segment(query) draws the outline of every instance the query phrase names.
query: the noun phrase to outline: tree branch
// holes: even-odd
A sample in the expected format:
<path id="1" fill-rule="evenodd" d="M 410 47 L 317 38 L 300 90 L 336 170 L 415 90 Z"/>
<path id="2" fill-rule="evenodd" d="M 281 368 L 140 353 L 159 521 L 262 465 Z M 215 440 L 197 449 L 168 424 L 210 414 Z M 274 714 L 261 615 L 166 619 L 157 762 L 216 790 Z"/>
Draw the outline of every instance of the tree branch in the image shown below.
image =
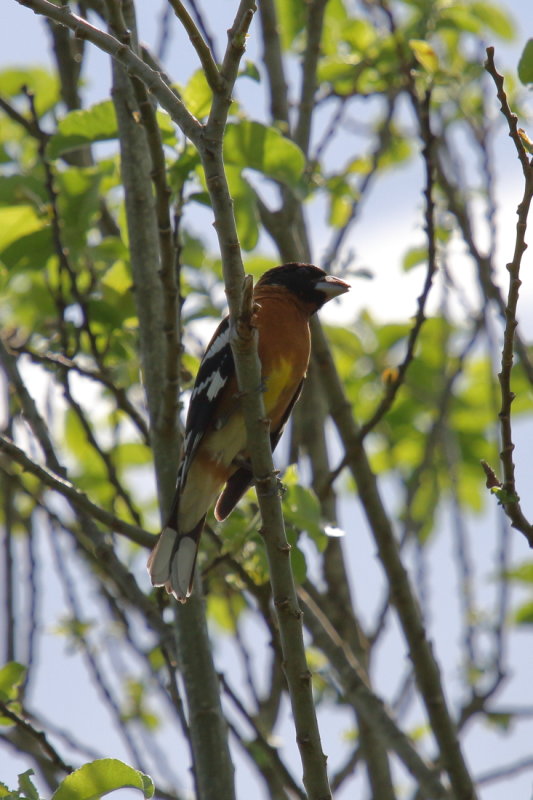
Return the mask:
<path id="1" fill-rule="evenodd" d="M 325 759 L 322 750 L 312 695 L 311 677 L 306 661 L 301 619 L 289 557 L 290 549 L 286 538 L 270 444 L 262 394 L 256 390 L 262 382 L 256 342 L 256 332 L 251 325 L 251 296 L 249 306 L 242 302 L 244 273 L 232 206 L 223 165 L 222 150 L 223 133 L 231 100 L 230 92 L 236 78 L 239 62 L 244 50 L 245 37 L 255 9 L 254 0 L 242 0 L 233 27 L 228 33 L 229 40 L 221 71 L 226 83 L 226 92 L 215 94 L 206 130 L 205 144 L 200 144 L 199 150 L 211 199 L 221 254 L 232 327 L 231 345 L 234 355 L 242 408 L 246 425 L 248 443 L 262 519 L 262 533 L 267 551 L 274 601 L 279 623 L 285 669 L 304 774 L 303 779 L 309 798 L 324 800 L 330 796 Z"/>
<path id="2" fill-rule="evenodd" d="M 173 10 L 185 29 L 202 65 L 208 83 L 214 93 L 221 91 L 223 87 L 223 81 L 210 48 L 202 36 L 194 21 L 185 8 L 180 0 L 168 0 Z"/>
<path id="3" fill-rule="evenodd" d="M 197 143 L 202 134 L 203 127 L 186 108 L 182 101 L 156 70 L 147 65 L 138 55 L 112 35 L 92 25 L 82 18 L 72 12 L 69 6 L 58 6 L 47 0 L 16 0 L 20 4 L 73 30 L 76 36 L 90 41 L 101 50 L 109 54 L 132 75 L 140 79 L 154 95 L 190 140 Z"/>
<path id="4" fill-rule="evenodd" d="M 57 492 L 64 497 L 74 506 L 100 522 L 108 529 L 124 536 L 133 542 L 147 548 L 151 548 L 154 543 L 154 536 L 138 526 L 127 523 L 93 503 L 85 494 L 65 478 L 48 468 L 35 463 L 28 455 L 11 440 L 6 436 L 0 433 L 0 451 L 4 453 L 13 461 L 21 466 L 23 470 L 37 477 L 44 485 Z M 6 474 L 13 474 L 11 471 Z M 4 464 L 1 469 L 5 469 Z"/>
<path id="5" fill-rule="evenodd" d="M 450 795 L 438 778 L 435 770 L 424 762 L 409 739 L 397 726 L 386 710 L 383 703 L 368 687 L 365 675 L 353 653 L 342 640 L 328 620 L 304 589 L 300 587 L 299 596 L 304 608 L 306 623 L 312 633 L 315 643 L 325 654 L 337 673 L 349 700 L 370 727 L 377 730 L 390 749 L 395 752 L 420 787 L 432 798 L 444 798 Z"/>
<path id="6" fill-rule="evenodd" d="M 505 313 L 506 320 L 501 358 L 501 370 L 498 375 L 501 393 L 501 406 L 499 414 L 502 445 L 500 456 L 503 469 L 504 479 L 502 486 L 495 486 L 497 496 L 513 527 L 524 534 L 529 544 L 533 549 L 533 526 L 523 514 L 516 488 L 515 467 L 513 456 L 514 446 L 512 435 L 511 408 L 515 396 L 511 388 L 511 382 L 515 344 L 515 333 L 518 323 L 516 315 L 521 283 L 520 270 L 522 257 L 527 247 L 525 240 L 527 221 L 533 195 L 533 159 L 529 160 L 517 130 L 517 117 L 511 112 L 503 86 L 503 78 L 496 70 L 494 63 L 494 48 L 488 47 L 485 67 L 495 82 L 502 111 L 508 123 L 510 135 L 516 147 L 524 176 L 524 190 L 522 199 L 517 209 L 518 217 L 514 250 L 512 261 L 506 265 L 509 275 L 509 283 Z"/>
<path id="7" fill-rule="evenodd" d="M 391 600 L 398 614 L 404 636 L 408 644 L 418 685 L 434 735 L 438 743 L 442 762 L 450 778 L 453 789 L 460 798 L 476 798 L 476 792 L 466 765 L 444 694 L 439 667 L 427 636 L 422 616 L 407 573 L 403 565 L 391 523 L 382 501 L 375 476 L 370 467 L 367 455 L 360 440 L 359 429 L 353 417 L 351 405 L 346 398 L 332 359 L 326 340 L 318 320 L 313 320 L 312 330 L 314 351 L 319 367 L 323 389 L 328 399 L 330 412 L 346 450 L 349 467 L 357 484 L 361 503 L 377 545 L 379 557 L 388 579 L 391 592 Z"/>

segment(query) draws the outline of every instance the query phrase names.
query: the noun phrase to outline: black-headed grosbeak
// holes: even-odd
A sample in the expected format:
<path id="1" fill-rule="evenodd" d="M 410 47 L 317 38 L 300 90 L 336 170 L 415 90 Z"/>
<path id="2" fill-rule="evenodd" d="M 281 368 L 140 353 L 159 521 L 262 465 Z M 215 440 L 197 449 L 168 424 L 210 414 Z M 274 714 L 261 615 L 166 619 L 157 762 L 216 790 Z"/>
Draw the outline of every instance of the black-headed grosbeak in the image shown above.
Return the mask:
<path id="1" fill-rule="evenodd" d="M 183 456 L 178 475 L 177 486 L 167 523 L 148 561 L 148 569 L 153 586 L 163 586 L 181 602 L 185 602 L 191 592 L 199 541 L 208 509 L 216 499 L 215 516 L 219 521 L 226 518 L 253 482 L 252 468 L 246 451 L 246 429 L 238 398 L 238 389 L 230 340 L 229 317 L 225 317 L 216 331 L 204 354 L 192 392 L 186 424 Z M 329 300 L 349 290 L 349 284 L 310 264 L 290 263 L 268 270 L 256 284 L 253 296 L 256 310 L 253 321 L 258 330 L 258 352 L 262 368 L 265 411 L 270 420 L 271 448 L 275 449 L 294 405 L 299 396 L 310 358 L 309 318 Z"/>

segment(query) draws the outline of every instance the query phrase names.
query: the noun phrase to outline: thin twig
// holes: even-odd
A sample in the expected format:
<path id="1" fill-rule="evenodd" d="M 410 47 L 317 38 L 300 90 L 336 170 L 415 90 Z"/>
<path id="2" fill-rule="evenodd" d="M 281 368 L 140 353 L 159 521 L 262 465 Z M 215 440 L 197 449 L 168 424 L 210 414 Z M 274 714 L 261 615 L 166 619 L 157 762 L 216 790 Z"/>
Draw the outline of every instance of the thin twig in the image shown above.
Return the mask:
<path id="1" fill-rule="evenodd" d="M 395 377 L 388 384 L 384 395 L 376 410 L 369 420 L 361 426 L 360 433 L 362 441 L 383 417 L 391 407 L 400 388 L 404 382 L 406 373 L 413 360 L 415 349 L 421 330 L 426 318 L 425 313 L 426 304 L 437 268 L 436 255 L 435 222 L 434 216 L 435 206 L 433 195 L 434 179 L 434 166 L 433 157 L 434 137 L 431 129 L 430 114 L 431 93 L 429 88 L 419 109 L 420 134 L 423 145 L 423 159 L 425 171 L 425 226 L 427 238 L 427 266 L 425 279 L 421 294 L 417 300 L 417 310 L 414 323 L 410 331 L 404 358 L 397 370 Z"/>
<path id="2" fill-rule="evenodd" d="M 82 376 L 99 383 L 113 394 L 117 407 L 126 414 L 137 428 L 142 437 L 145 444 L 149 445 L 149 430 L 144 418 L 129 399 L 125 388 L 117 385 L 115 380 L 111 377 L 108 371 L 103 372 L 99 369 L 93 369 L 83 366 L 77 361 L 59 353 L 48 352 L 40 353 L 28 347 L 26 343 L 20 344 L 9 338 L 8 343 L 10 351 L 26 355 L 35 363 L 50 366 L 56 369 L 71 370 Z"/>
<path id="3" fill-rule="evenodd" d="M 501 405 L 499 414 L 501 435 L 501 445 L 500 457 L 503 469 L 504 478 L 501 488 L 496 487 L 496 494 L 513 527 L 524 534 L 529 544 L 533 549 L 533 526 L 526 518 L 521 510 L 520 501 L 516 488 L 515 467 L 513 456 L 514 446 L 512 434 L 511 409 L 515 396 L 511 388 L 511 383 L 515 344 L 515 331 L 518 324 L 516 316 L 521 283 L 520 270 L 522 257 L 527 247 L 525 240 L 529 210 L 533 196 L 533 160 L 529 160 L 517 129 L 517 118 L 510 109 L 504 89 L 503 78 L 496 70 L 494 63 L 494 48 L 488 47 L 485 67 L 494 80 L 501 105 L 501 110 L 507 121 L 510 135 L 515 145 L 524 176 L 524 193 L 517 210 L 518 217 L 513 258 L 507 265 L 509 276 L 509 283 L 505 314 L 506 323 L 501 358 L 501 370 L 498 375 L 501 392 Z"/>
<path id="4" fill-rule="evenodd" d="M 28 455 L 11 440 L 0 433 L 0 451 L 5 453 L 26 471 L 34 475 L 46 485 L 66 498 L 72 505 L 100 522 L 110 530 L 123 535 L 135 543 L 148 548 L 153 547 L 154 537 L 143 529 L 119 519 L 109 512 L 96 505 L 80 490 L 65 478 L 48 468 L 35 463 Z"/>
<path id="5" fill-rule="evenodd" d="M 0 709 L 1 713 L 32 738 L 36 740 L 45 754 L 53 765 L 69 775 L 75 768 L 65 762 L 48 740 L 45 733 L 36 729 L 20 715 L 12 711 L 4 701 L 0 700 Z"/>
<path id="6" fill-rule="evenodd" d="M 305 590 L 299 589 L 299 596 L 305 610 L 306 620 L 317 644 L 327 656 L 338 675 L 346 696 L 370 726 L 374 726 L 418 783 L 423 786 L 429 797 L 444 798 L 448 796 L 448 792 L 440 781 L 436 772 L 422 759 L 409 739 L 398 727 L 387 711 L 382 701 L 369 689 L 363 672 L 355 657 Z"/>
<path id="7" fill-rule="evenodd" d="M 17 0 L 19 4 L 29 8 L 37 14 L 44 15 L 69 28 L 79 37 L 90 41 L 100 49 L 109 54 L 120 63 L 133 75 L 143 81 L 161 105 L 181 128 L 190 140 L 197 143 L 202 135 L 203 127 L 190 113 L 176 93 L 165 81 L 159 72 L 149 66 L 136 54 L 112 35 L 92 25 L 81 17 L 73 13 L 68 5 L 58 6 L 47 0 Z"/>
<path id="8" fill-rule="evenodd" d="M 168 0 L 173 10 L 185 29 L 202 65 L 207 81 L 214 92 L 219 92 L 222 88 L 223 80 L 215 61 L 211 49 L 202 36 L 196 24 L 185 8 L 181 0 Z"/>

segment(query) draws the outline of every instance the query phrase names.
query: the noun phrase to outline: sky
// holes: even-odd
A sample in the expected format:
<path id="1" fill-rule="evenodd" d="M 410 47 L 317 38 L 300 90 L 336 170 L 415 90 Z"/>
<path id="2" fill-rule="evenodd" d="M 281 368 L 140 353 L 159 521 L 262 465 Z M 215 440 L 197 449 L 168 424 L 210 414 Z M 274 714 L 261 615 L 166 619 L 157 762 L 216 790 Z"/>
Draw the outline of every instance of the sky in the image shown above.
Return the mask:
<path id="1" fill-rule="evenodd" d="M 370 269 L 377 276 L 371 281 L 359 281 L 345 301 L 331 312 L 336 319 L 350 318 L 358 308 L 369 307 L 380 320 L 407 319 L 414 313 L 423 275 L 416 269 L 405 275 L 399 267 L 405 250 L 413 243 L 413 232 L 417 231 L 422 241 L 422 200 L 418 183 L 412 180 L 412 169 L 394 171 L 366 200 L 356 237 L 349 242 L 356 265 Z M 34 692 L 44 714 L 67 726 L 73 710 L 87 722 L 79 734 L 88 739 L 95 735 L 97 744 L 110 753 L 129 760 L 118 737 L 96 706 L 94 693 L 80 694 L 77 680 L 56 680 L 65 668 L 64 642 L 49 629 L 40 656 L 49 671 L 41 673 Z M 456 644 L 460 632 L 453 627 L 453 609 L 458 601 L 457 588 L 451 582 L 449 566 L 454 555 L 450 537 L 442 534 L 431 546 L 431 563 L 442 565 L 431 574 L 432 600 L 428 613 L 433 620 L 437 650 L 447 675 L 455 668 Z M 51 64 L 47 38 L 43 34 L 42 21 L 14 0 L 2 0 L 0 11 L 0 66 Z M 382 580 L 371 540 L 353 502 L 342 501 L 341 524 L 346 531 L 345 543 L 357 597 L 374 598 L 377 605 L 381 596 Z M 515 211 L 521 192 L 521 176 L 510 141 L 503 131 L 497 142 L 499 214 L 503 232 L 498 249 L 499 277 L 503 283 L 514 237 Z M 493 760 L 495 766 L 531 749 L 523 744 L 533 741 L 533 724 L 520 725 L 515 737 L 502 737 L 493 730 L 481 731 L 469 744 L 469 756 L 475 773 Z M 531 695 L 531 634 L 519 632 L 512 637 L 511 662 L 517 665 L 500 698 L 502 703 L 517 703 Z M 523 45 L 533 29 L 523 22 L 531 19 L 531 0 L 509 0 L 501 4 L 510 9 L 518 21 L 516 42 L 512 45 L 497 45 L 497 64 L 514 69 Z M 86 73 L 86 97 L 89 104 L 109 96 L 109 69 L 106 56 L 92 55 Z M 494 523 L 486 517 L 470 522 L 474 541 L 485 537 L 475 559 L 478 573 L 487 577 L 492 565 Z M 376 677 L 378 689 L 388 692 L 397 683 L 407 665 L 394 663 L 399 634 L 394 629 L 384 644 L 379 663 L 395 664 L 397 673 L 381 666 Z M 186 79 L 190 70 L 187 39 L 178 36 L 169 59 L 169 70 L 178 82 Z M 143 40 L 153 43 L 161 3 L 138 2 Z M 523 284 L 521 306 L 525 333 L 533 336 L 533 279 Z M 312 221 L 313 241 L 316 264 L 327 249 L 328 233 L 318 212 Z M 225 0 L 212 9 L 211 28 L 223 30 L 227 26 L 236 3 Z M 57 588 L 47 587 L 43 620 L 56 620 L 64 602 Z M 342 760 L 338 734 L 326 721 L 323 731 L 325 749 L 333 761 Z M 28 766 L 14 757 L 0 767 L 0 779 L 14 786 L 17 773 Z M 477 291 L 469 263 L 458 253 L 455 269 L 462 270 L 467 293 Z M 531 774 L 517 778 L 512 784 L 513 797 L 531 797 Z M 510 788 L 500 783 L 482 792 L 482 800 L 507 800 Z M 236 658 L 229 642 L 221 641 L 216 652 L 217 663 L 226 666 Z M 240 797 L 250 796 L 250 777 L 245 763 L 240 762 L 238 792 Z M 524 462 L 533 449 L 531 425 L 521 431 Z M 72 675 L 84 675 L 80 657 L 70 653 L 68 663 Z M 53 559 L 48 543 L 41 543 L 42 564 L 51 564 Z M 525 558 L 525 549 L 517 538 L 514 550 L 517 558 Z M 249 56 L 253 58 L 255 44 L 253 27 L 249 40 Z M 459 688 L 459 681 L 451 678 L 452 693 Z M 484 588 L 488 604 L 491 600 L 490 584 Z M 443 519 L 443 530 L 450 529 L 450 520 Z M 387 221 L 387 234 L 383 236 L 383 215 Z M 198 230 L 204 230 L 204 221 L 198 221 Z M 346 728 L 352 723 L 347 717 Z"/>

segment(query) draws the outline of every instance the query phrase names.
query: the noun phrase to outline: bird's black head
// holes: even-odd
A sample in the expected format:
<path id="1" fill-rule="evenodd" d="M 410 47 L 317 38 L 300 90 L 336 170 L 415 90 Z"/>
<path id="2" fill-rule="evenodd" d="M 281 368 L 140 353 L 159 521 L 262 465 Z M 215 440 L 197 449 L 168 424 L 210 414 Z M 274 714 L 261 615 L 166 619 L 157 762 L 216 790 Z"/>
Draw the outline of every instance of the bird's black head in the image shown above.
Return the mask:
<path id="1" fill-rule="evenodd" d="M 329 275 L 323 270 L 311 264 L 292 262 L 271 269 L 265 273 L 256 284 L 257 289 L 264 286 L 277 286 L 285 288 L 294 294 L 303 302 L 313 307 L 313 313 L 322 307 L 327 301 L 348 291 L 351 286 L 338 278 Z"/>

